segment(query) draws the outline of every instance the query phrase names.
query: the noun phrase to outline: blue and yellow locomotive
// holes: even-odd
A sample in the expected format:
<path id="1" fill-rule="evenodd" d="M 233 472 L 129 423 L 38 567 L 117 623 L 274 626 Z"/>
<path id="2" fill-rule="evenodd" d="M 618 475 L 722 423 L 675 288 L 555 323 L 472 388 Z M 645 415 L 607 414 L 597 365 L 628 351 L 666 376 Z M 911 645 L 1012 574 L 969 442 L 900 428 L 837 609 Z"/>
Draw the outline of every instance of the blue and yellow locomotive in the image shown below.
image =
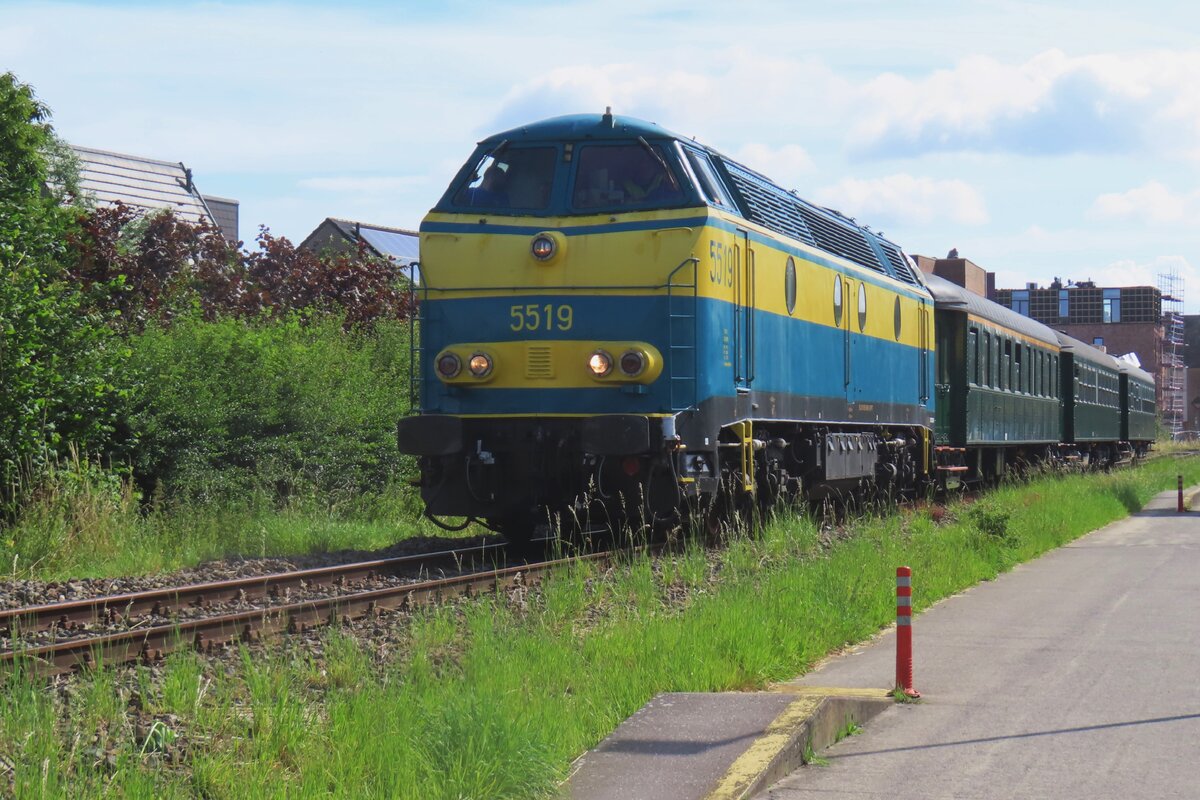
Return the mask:
<path id="1" fill-rule="evenodd" d="M 652 124 L 608 114 L 559 117 L 497 134 L 482 141 L 421 226 L 420 344 L 414 367 L 421 413 L 399 422 L 400 449 L 420 457 L 422 494 L 430 516 L 466 516 L 519 539 L 543 523 L 609 524 L 618 519 L 662 520 L 695 502 L 720 497 L 770 499 L 783 492 L 869 483 L 905 488 L 932 474 L 934 364 L 933 299 L 917 269 L 897 245 L 834 211 L 809 203 L 716 151 Z"/>

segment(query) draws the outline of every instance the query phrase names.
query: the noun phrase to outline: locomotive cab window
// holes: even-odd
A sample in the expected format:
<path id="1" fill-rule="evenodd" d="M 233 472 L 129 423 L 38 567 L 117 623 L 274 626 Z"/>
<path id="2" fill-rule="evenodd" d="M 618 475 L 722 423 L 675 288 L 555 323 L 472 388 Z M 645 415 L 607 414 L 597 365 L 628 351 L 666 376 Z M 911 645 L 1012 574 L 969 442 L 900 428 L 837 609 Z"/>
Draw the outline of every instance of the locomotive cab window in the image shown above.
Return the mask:
<path id="1" fill-rule="evenodd" d="M 680 146 L 685 158 L 685 163 L 692 172 L 701 191 L 705 198 L 710 204 L 730 210 L 734 209 L 734 204 L 723 183 L 718 176 L 708 156 L 685 146 Z"/>
<path id="2" fill-rule="evenodd" d="M 572 199 L 573 208 L 592 210 L 631 207 L 659 207 L 677 205 L 685 199 L 683 184 L 668 162 L 665 152 L 661 147 L 640 140 L 636 143 L 617 145 L 590 145 L 579 147 Z"/>
<path id="3" fill-rule="evenodd" d="M 532 147 L 507 147 L 502 143 L 481 159 L 467 180 L 455 195 L 453 201 L 454 205 L 500 211 L 543 210 L 549 206 L 555 175 L 557 148 L 548 146 Z"/>

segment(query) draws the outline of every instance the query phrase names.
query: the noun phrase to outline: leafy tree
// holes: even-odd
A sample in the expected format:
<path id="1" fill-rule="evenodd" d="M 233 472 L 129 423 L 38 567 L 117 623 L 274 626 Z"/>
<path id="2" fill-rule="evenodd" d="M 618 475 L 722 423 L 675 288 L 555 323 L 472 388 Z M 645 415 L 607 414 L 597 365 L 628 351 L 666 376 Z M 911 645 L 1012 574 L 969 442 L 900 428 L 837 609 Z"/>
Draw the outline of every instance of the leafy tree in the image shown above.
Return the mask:
<path id="1" fill-rule="evenodd" d="M 48 122 L 49 113 L 30 88 L 8 73 L 0 76 L 0 480 L 0 496 L 11 500 L 11 488 L 21 468 L 36 467 L 73 445 L 93 453 L 105 447 L 118 419 L 121 352 L 103 319 L 69 277 L 65 266 L 69 258 L 68 241 L 76 227 L 77 211 L 62 206 L 61 195 L 74 187 L 60 155 L 66 150 Z"/>

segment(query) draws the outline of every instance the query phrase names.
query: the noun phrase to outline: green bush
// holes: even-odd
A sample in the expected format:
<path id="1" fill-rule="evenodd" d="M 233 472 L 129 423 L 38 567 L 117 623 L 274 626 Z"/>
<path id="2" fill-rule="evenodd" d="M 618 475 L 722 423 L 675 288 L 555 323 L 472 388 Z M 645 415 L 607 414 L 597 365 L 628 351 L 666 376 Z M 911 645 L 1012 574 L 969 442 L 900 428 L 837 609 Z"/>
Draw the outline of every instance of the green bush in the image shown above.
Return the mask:
<path id="1" fill-rule="evenodd" d="M 135 475 L 149 493 L 194 501 L 229 501 L 254 496 L 292 503 L 311 502 L 334 507 L 380 496 L 414 467 L 398 453 L 394 436 L 395 423 L 408 409 L 409 330 L 407 323 L 382 321 L 369 330 L 344 330 L 341 319 L 328 318 L 303 324 L 295 318 L 273 322 L 251 322 L 229 319 L 207 322 L 194 318 L 177 320 L 169 327 L 152 327 L 129 340 L 136 389 L 130 417 L 135 445 L 132 456 Z"/>
<path id="2" fill-rule="evenodd" d="M 92 299 L 113 289 L 107 282 L 94 285 L 87 296 L 67 275 L 68 242 L 77 229 L 76 212 L 60 206 L 60 190 L 70 187 L 69 170 L 55 154 L 63 149 L 47 121 L 49 112 L 28 87 L 9 73 L 0 75 L 0 399 L 0 496 L 10 513 L 20 478 L 66 455 L 71 445 L 89 453 L 105 449 L 118 425 L 123 397 L 119 375 L 125 350 L 112 335 L 102 314 L 93 311 Z"/>

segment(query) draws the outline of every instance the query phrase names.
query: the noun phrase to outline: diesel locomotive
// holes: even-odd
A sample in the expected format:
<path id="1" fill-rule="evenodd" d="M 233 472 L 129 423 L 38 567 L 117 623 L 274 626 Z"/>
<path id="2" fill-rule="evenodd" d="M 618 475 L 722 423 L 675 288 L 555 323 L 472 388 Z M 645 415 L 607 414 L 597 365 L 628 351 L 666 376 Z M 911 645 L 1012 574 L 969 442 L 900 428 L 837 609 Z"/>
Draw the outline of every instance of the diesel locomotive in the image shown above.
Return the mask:
<path id="1" fill-rule="evenodd" d="M 419 339 L 414 339 L 413 390 L 420 412 L 398 421 L 399 448 L 419 457 L 421 490 L 429 518 L 464 517 L 521 540 L 542 526 L 667 521 L 690 509 L 870 486 L 906 492 L 938 481 L 986 479 L 1018 460 L 1049 458 L 1116 461 L 1146 448 L 1153 432 L 1153 383 L 1149 376 L 981 298 L 921 273 L 899 246 L 851 218 L 801 199 L 764 176 L 702 144 L 650 123 L 607 114 L 558 117 L 497 134 L 482 140 L 420 227 Z M 1137 395 L 1135 416 L 1121 393 Z"/>

